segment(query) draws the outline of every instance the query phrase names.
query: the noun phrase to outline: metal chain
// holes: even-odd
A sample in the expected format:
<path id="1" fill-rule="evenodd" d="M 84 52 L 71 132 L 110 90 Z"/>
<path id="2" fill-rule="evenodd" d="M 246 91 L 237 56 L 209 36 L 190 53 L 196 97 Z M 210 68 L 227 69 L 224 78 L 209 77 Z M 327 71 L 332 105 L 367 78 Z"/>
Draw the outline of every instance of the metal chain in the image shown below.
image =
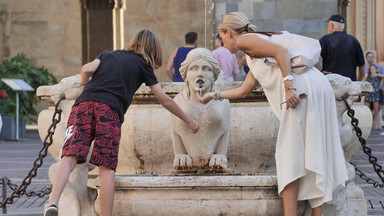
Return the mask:
<path id="1" fill-rule="evenodd" d="M 51 187 L 43 189 L 42 190 L 37 192 L 33 191 L 29 192 L 25 194 L 28 197 L 33 197 L 37 196 L 41 198 L 45 196 L 50 194 L 51 192 Z"/>
<path id="2" fill-rule="evenodd" d="M 8 178 L 7 184 L 13 191 L 10 197 L 8 197 L 1 202 L 1 208 L 5 208 L 7 204 L 13 204 L 15 198 L 17 198 L 23 195 L 32 196 L 37 196 L 42 197 L 49 194 L 51 192 L 51 188 L 47 188 L 39 192 L 32 192 L 26 193 L 27 186 L 30 185 L 33 177 L 36 177 L 37 173 L 37 169 L 41 167 L 43 163 L 43 159 L 47 156 L 48 147 L 52 144 L 53 140 L 53 136 L 57 125 L 61 120 L 61 116 L 62 110 L 58 108 L 59 104 L 64 98 L 64 94 L 61 94 L 58 100 L 55 105 L 55 111 L 52 118 L 52 123 L 48 129 L 48 133 L 43 142 L 43 148 L 39 151 L 39 155 L 37 159 L 33 162 L 33 167 L 17 189 L 17 184 L 12 184 Z"/>
<path id="3" fill-rule="evenodd" d="M 1 184 L 3 184 L 3 180 L 4 180 L 4 184 L 8 185 L 10 189 L 14 191 L 17 190 L 17 184 L 12 184 L 10 180 L 6 177 L 4 177 L 0 180 L 2 180 L 0 183 Z"/>
<path id="4" fill-rule="evenodd" d="M 383 188 L 384 186 L 384 171 L 381 166 L 376 162 L 378 161 L 376 157 L 372 155 L 372 150 L 368 147 L 366 145 L 366 141 L 362 136 L 362 131 L 358 126 L 358 119 L 354 117 L 355 113 L 355 112 L 349 105 L 347 101 L 347 99 L 349 96 L 348 92 L 347 94 L 343 95 L 341 99 L 343 100 L 348 110 L 347 113 L 348 115 L 351 119 L 351 123 L 360 142 L 362 146 L 363 150 L 364 153 L 369 157 L 369 161 L 373 166 L 374 171 L 376 172 L 380 179 L 381 179 L 382 183 L 378 182 L 373 179 L 366 176 L 354 163 L 350 162 L 355 168 L 357 176 L 358 175 L 368 183 L 373 185 L 376 189 L 378 187 Z"/>

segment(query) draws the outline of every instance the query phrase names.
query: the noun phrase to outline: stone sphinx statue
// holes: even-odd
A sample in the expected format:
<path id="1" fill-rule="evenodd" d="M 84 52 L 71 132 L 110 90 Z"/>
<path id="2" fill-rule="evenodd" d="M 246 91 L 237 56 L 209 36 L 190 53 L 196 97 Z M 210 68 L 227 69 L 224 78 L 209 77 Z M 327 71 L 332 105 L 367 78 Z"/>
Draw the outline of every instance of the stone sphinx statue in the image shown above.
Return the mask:
<path id="1" fill-rule="evenodd" d="M 208 92 L 215 91 L 214 81 L 217 79 L 220 72 L 220 66 L 210 51 L 204 48 L 198 48 L 191 51 L 187 56 L 180 69 L 180 73 L 185 81 L 185 88 L 173 98 L 179 106 L 190 116 L 199 122 L 200 128 L 198 134 L 189 134 L 187 125 L 175 116 L 171 115 L 171 124 L 173 148 L 175 157 L 173 166 L 176 172 L 187 173 L 192 173 L 229 172 L 226 155 L 229 141 L 230 119 L 230 105 L 228 100 L 218 101 L 212 100 L 208 103 L 204 105 L 200 103 L 196 100 L 196 94 L 202 95 Z"/>
<path id="2" fill-rule="evenodd" d="M 342 99 L 343 96 L 347 94 L 348 95 L 346 101 L 350 107 L 361 98 L 362 90 L 368 88 L 363 85 L 369 84 L 362 82 L 352 82 L 350 78 L 346 77 L 336 74 L 330 74 L 325 77 L 327 77 L 333 89 L 335 94 L 337 113 L 341 142 L 346 160 L 349 162 L 359 149 L 360 149 L 361 145 L 358 141 L 358 139 L 354 133 L 352 126 L 348 123 L 352 120 L 346 115 L 347 107 L 345 103 Z M 356 112 L 357 118 L 366 120 L 364 121 L 359 121 L 359 126 L 362 130 L 365 139 L 367 138 L 370 132 L 371 128 L 368 124 L 372 123 L 370 116 L 370 110 L 365 106 L 354 106 L 353 108 Z"/>

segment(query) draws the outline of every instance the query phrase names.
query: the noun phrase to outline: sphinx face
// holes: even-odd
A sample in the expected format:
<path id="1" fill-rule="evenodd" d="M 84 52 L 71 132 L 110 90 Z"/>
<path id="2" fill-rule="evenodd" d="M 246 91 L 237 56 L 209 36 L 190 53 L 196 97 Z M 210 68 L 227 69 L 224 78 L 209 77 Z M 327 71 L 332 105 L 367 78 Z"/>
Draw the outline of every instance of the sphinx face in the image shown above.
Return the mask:
<path id="1" fill-rule="evenodd" d="M 346 93 L 350 94 L 348 100 L 353 103 L 359 99 L 361 93 L 361 89 L 360 85 L 352 81 L 351 80 L 350 78 L 346 77 L 336 74 L 331 74 L 327 75 L 327 77 L 330 82 L 335 94 L 335 96 L 337 100 L 341 100 L 342 96 Z"/>
<path id="2" fill-rule="evenodd" d="M 202 59 L 199 59 L 189 65 L 186 78 L 188 82 L 190 90 L 196 92 L 200 91 L 201 88 L 203 92 L 205 92 L 212 90 L 210 89 L 214 81 L 214 76 L 213 69 L 210 63 Z"/>

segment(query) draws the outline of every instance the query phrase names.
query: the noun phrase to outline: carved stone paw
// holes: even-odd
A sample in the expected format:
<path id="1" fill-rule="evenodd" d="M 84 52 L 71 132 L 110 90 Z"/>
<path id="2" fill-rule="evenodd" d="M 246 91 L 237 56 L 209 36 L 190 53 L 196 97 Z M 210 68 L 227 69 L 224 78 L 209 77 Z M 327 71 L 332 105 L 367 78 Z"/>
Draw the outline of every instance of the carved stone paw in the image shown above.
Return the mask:
<path id="1" fill-rule="evenodd" d="M 222 154 L 213 154 L 210 159 L 209 166 L 209 167 L 213 167 L 218 168 L 228 169 L 227 160 L 226 156 Z"/>
<path id="2" fill-rule="evenodd" d="M 185 154 L 179 154 L 175 156 L 174 163 L 173 165 L 174 169 L 180 169 L 190 167 L 192 167 L 192 159 L 189 155 Z"/>

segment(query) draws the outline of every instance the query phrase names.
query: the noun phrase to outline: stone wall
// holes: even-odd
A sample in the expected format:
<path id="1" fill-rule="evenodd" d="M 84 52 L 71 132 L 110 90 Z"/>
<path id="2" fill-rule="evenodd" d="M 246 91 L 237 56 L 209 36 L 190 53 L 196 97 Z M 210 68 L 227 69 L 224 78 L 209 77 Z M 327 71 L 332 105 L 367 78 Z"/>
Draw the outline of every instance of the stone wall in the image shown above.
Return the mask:
<path id="1" fill-rule="evenodd" d="M 213 49 L 214 36 L 217 32 L 217 26 L 225 14 L 234 11 L 240 11 L 246 14 L 252 23 L 256 25 L 259 30 L 284 30 L 313 37 L 319 38 L 327 33 L 326 24 L 322 22 L 338 11 L 338 0 L 201 0 L 113 0 L 122 4 L 121 15 L 117 16 L 122 22 L 115 20 L 114 39 L 114 48 L 122 48 L 139 29 L 148 28 L 152 30 L 160 37 L 163 47 L 164 54 L 163 67 L 156 71 L 159 81 L 170 81 L 165 72 L 165 66 L 171 52 L 176 48 L 184 44 L 184 34 L 189 31 L 196 31 L 199 35 L 198 42 L 200 47 L 205 47 L 209 49 Z M 58 1 L 46 0 L 0 0 L 0 61 L 12 57 L 18 53 L 22 52 L 26 54 L 36 66 L 44 66 L 59 79 L 78 73 L 83 63 L 81 0 L 62 0 Z M 367 49 L 378 48 L 378 61 L 382 61 L 383 55 L 379 45 L 382 34 L 369 31 L 356 33 L 352 26 L 347 32 L 358 36 L 367 34 L 367 40 L 373 40 L 372 34 L 376 34 L 376 45 L 371 41 L 362 41 L 362 44 L 371 44 Z M 360 20 L 362 16 L 354 16 L 353 10 L 360 11 L 355 5 L 357 1 L 351 1 L 349 8 L 353 12 L 347 13 L 347 21 L 352 25 L 354 17 Z M 376 17 L 377 26 L 383 20 Z M 382 7 L 382 3 L 376 2 L 377 7 Z M 381 32 L 380 27 L 373 31 Z"/>
<path id="2" fill-rule="evenodd" d="M 323 35 L 327 34 L 327 25 L 323 21 L 329 18 L 329 16 L 337 12 L 338 3 L 337 0 L 288 0 L 237 0 L 215 0 L 215 17 L 216 29 L 222 18 L 226 14 L 235 11 L 239 11 L 244 13 L 249 18 L 251 23 L 257 26 L 258 30 L 263 31 L 271 31 L 286 30 L 291 32 L 308 36 L 319 39 Z"/>
<path id="3" fill-rule="evenodd" d="M 0 61 L 13 57 L 18 53 L 25 53 L 34 65 L 47 67 L 49 71 L 60 79 L 73 74 L 78 73 L 81 65 L 81 29 L 80 6 L 79 0 L 54 1 L 50 0 L 0 0 Z"/>
<path id="4" fill-rule="evenodd" d="M 155 73 L 160 81 L 172 81 L 167 77 L 165 69 L 168 59 L 172 51 L 178 47 L 185 45 L 185 34 L 190 31 L 195 31 L 198 35 L 198 46 L 212 49 L 214 44 L 213 25 L 213 15 L 212 4 L 213 0 L 168 0 L 164 1 L 154 0 L 126 0 L 126 9 L 124 13 L 124 26 L 125 44 L 127 44 L 132 36 L 142 28 L 148 28 L 155 32 L 159 37 L 161 41 L 164 55 L 163 62 L 163 66 Z"/>
<path id="5" fill-rule="evenodd" d="M 0 61 L 12 57 L 18 53 L 23 52 L 31 59 L 32 63 L 38 66 L 44 66 L 59 79 L 78 73 L 82 65 L 82 25 L 80 0 L 62 0 L 58 1 L 46 0 L 0 0 Z M 163 46 L 164 64 L 156 73 L 160 81 L 169 81 L 165 71 L 165 66 L 171 52 L 176 48 L 185 44 L 184 35 L 190 31 L 198 32 L 198 46 L 213 49 L 213 16 L 214 12 L 212 6 L 213 0 L 168 0 L 164 1 L 154 0 L 120 0 L 115 2 L 123 2 L 122 16 L 123 24 L 115 33 L 123 37 L 121 44 L 115 48 L 123 48 L 129 41 L 134 34 L 143 28 L 148 28 L 155 32 L 160 38 Z"/>

